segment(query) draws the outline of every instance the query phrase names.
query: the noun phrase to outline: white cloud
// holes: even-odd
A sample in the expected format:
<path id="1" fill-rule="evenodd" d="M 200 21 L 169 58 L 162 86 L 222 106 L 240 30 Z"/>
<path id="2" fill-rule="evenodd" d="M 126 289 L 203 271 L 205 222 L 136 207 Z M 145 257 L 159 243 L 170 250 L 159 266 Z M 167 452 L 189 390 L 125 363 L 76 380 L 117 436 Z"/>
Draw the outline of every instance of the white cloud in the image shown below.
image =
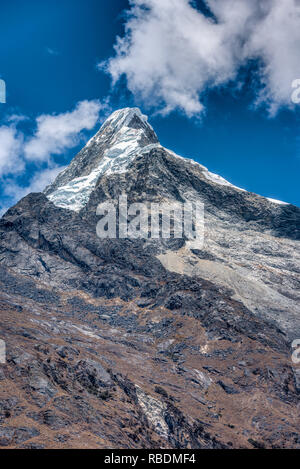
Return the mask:
<path id="1" fill-rule="evenodd" d="M 55 165 L 55 166 L 43 169 L 36 172 L 30 181 L 28 185 L 24 187 L 16 183 L 16 181 L 12 179 L 11 180 L 7 179 L 6 180 L 3 186 L 5 196 L 11 197 L 12 203 L 16 202 L 30 193 L 35 192 L 42 192 L 46 186 L 53 182 L 56 177 L 59 173 L 66 168 L 63 166 L 59 166 Z"/>
<path id="2" fill-rule="evenodd" d="M 12 115 L 6 118 L 7 125 L 0 126 L 0 178 L 2 193 L 7 199 L 0 209 L 0 216 L 13 204 L 30 192 L 42 192 L 48 184 L 50 184 L 64 167 L 54 162 L 52 156 L 61 154 L 66 150 L 77 145 L 82 137 L 82 130 L 91 130 L 96 124 L 99 119 L 101 110 L 106 113 L 108 109 L 107 103 L 101 103 L 97 100 L 79 102 L 73 111 L 55 115 L 41 115 L 36 119 L 37 127 L 35 134 L 31 137 L 25 138 L 24 134 L 16 129 L 16 125 L 22 121 L 27 120 L 26 116 Z M 21 185 L 18 181 L 18 177 L 22 171 L 26 173 L 30 162 L 30 169 L 31 179 L 27 185 Z"/>
<path id="3" fill-rule="evenodd" d="M 165 114 L 179 107 L 188 115 L 200 114 L 204 109 L 203 102 L 203 94 L 209 89 L 223 85 L 236 78 L 241 66 L 251 59 L 261 60 L 260 78 L 264 88 L 259 97 L 259 101 L 266 103 L 274 114 L 280 106 L 291 106 L 291 82 L 300 75 L 300 6 L 298 0 L 207 0 L 206 2 L 216 20 L 209 18 L 196 9 L 190 0 L 130 0 L 131 8 L 125 27 L 125 36 L 118 39 L 115 47 L 116 55 L 98 67 L 106 69 L 115 84 L 122 75 L 126 76 L 128 88 L 141 100 L 150 106 L 159 107 Z"/>
<path id="4" fill-rule="evenodd" d="M 24 149 L 25 159 L 32 161 L 47 161 L 51 155 L 57 155 L 62 153 L 67 149 L 74 147 L 79 143 L 81 136 L 80 132 L 83 130 L 91 130 L 98 121 L 100 112 L 105 107 L 97 100 L 88 101 L 86 100 L 78 103 L 76 107 L 73 111 L 55 115 L 42 115 L 37 118 L 37 129 L 34 136 L 26 142 Z"/>
<path id="5" fill-rule="evenodd" d="M 21 154 L 23 141 L 22 135 L 17 132 L 15 126 L 0 126 L 0 174 L 20 173 L 24 167 L 24 163 L 21 158 Z"/>
<path id="6" fill-rule="evenodd" d="M 292 83 L 295 79 L 300 78 L 300 2 L 295 0 L 273 0 L 268 2 L 269 6 L 268 13 L 263 20 L 254 25 L 252 34 L 245 48 L 246 53 L 250 56 L 257 56 L 261 58 L 264 64 L 261 70 L 261 79 L 265 87 L 259 97 L 259 101 L 265 101 L 269 106 L 271 114 L 275 114 L 281 106 L 292 106 L 291 99 L 292 90 L 291 89 Z"/>
<path id="7" fill-rule="evenodd" d="M 21 122 L 27 121 L 29 119 L 28 117 L 21 114 L 12 114 L 6 118 L 6 121 L 9 123 L 15 123 L 13 124 L 17 125 Z"/>

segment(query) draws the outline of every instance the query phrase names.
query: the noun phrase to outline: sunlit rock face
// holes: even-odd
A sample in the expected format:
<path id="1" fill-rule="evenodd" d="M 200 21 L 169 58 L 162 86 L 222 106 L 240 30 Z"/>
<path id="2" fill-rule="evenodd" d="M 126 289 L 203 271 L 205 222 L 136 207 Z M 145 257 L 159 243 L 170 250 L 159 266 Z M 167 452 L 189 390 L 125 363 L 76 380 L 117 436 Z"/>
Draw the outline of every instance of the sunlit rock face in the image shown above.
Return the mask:
<path id="1" fill-rule="evenodd" d="M 123 109 L 114 113 L 71 163 L 43 193 L 30 194 L 9 210 L 0 221 L 0 339 L 5 341 L 6 363 L 0 366 L 0 446 L 42 448 L 237 448 L 276 447 L 299 448 L 299 366 L 292 361 L 293 343 L 300 338 L 300 264 L 299 241 L 300 209 L 291 205 L 272 201 L 236 187 L 198 163 L 181 157 L 161 146 L 146 117 L 137 109 Z M 97 206 L 104 201 L 115 200 L 125 192 L 129 203 L 144 202 L 169 204 L 191 202 L 204 204 L 205 222 L 204 245 L 195 250 L 186 239 L 100 239 L 96 234 Z"/>

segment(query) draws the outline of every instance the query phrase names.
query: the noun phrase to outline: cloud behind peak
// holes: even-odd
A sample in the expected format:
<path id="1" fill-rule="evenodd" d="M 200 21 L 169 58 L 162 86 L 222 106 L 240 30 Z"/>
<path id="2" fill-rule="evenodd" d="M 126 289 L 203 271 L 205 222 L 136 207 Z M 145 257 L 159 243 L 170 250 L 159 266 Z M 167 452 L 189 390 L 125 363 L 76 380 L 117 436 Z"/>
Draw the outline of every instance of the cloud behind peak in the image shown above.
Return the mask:
<path id="1" fill-rule="evenodd" d="M 196 8 L 193 1 L 184 0 L 130 0 L 131 8 L 127 16 L 124 36 L 117 38 L 115 46 L 115 56 L 100 65 L 111 75 L 114 84 L 125 75 L 129 90 L 142 102 L 149 107 L 158 108 L 163 114 L 179 109 L 189 116 L 200 114 L 204 111 L 203 96 L 208 90 L 225 85 L 236 78 L 240 69 L 250 60 L 257 59 L 260 64 L 259 76 L 261 85 L 257 98 L 257 103 L 265 103 L 272 115 L 282 106 L 291 106 L 291 82 L 300 75 L 300 6 L 298 0 L 266 0 L 262 2 L 258 0 L 207 0 L 206 5 L 212 14 L 208 16 Z"/>

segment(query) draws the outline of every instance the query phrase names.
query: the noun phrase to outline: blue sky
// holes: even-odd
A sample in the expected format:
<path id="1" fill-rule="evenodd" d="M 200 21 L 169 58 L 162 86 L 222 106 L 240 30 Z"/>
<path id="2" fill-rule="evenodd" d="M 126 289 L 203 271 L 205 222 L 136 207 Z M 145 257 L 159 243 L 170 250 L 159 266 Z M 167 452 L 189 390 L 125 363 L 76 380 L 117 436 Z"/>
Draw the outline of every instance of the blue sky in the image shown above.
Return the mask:
<path id="1" fill-rule="evenodd" d="M 225 6 L 231 0 L 208 0 L 210 23 L 203 13 L 203 3 L 177 0 L 177 7 L 168 12 L 169 0 L 165 0 L 163 9 L 157 0 L 133 1 L 135 9 L 131 18 L 125 12 L 129 7 L 128 1 L 76 0 L 25 0 L 0 1 L 0 78 L 4 79 L 7 87 L 7 103 L 0 105 L 0 202 L 3 211 L 30 190 L 40 190 L 77 152 L 96 131 L 107 114 L 120 107 L 138 106 L 147 114 L 163 145 L 186 157 L 191 157 L 236 185 L 262 195 L 300 205 L 299 182 L 300 158 L 300 105 L 292 105 L 290 100 L 292 79 L 300 78 L 300 17 L 296 16 L 295 23 L 289 25 L 289 34 L 283 34 L 273 48 L 268 39 L 273 27 L 278 31 L 278 16 L 279 2 L 270 0 L 273 10 L 262 13 L 246 0 L 241 0 L 239 5 L 244 4 L 239 17 L 252 19 L 238 31 Z M 236 52 L 236 41 L 244 32 L 243 49 Z M 287 0 L 286 8 L 298 8 L 297 0 Z M 118 50 L 113 49 L 118 35 L 123 38 Z M 255 30 L 246 29 L 255 22 Z"/>

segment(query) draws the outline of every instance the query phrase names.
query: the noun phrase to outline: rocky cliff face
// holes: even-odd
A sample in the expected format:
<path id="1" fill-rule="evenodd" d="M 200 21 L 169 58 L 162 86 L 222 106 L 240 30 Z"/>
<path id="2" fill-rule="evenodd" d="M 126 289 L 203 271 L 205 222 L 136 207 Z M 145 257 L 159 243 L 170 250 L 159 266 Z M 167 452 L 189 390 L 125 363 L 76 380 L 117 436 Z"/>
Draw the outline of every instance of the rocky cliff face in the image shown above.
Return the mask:
<path id="1" fill-rule="evenodd" d="M 299 304 L 300 266 L 299 239 L 300 209 L 291 205 L 275 202 L 237 188 L 197 163 L 182 158 L 161 146 L 153 129 L 138 109 L 124 109 L 113 114 L 72 162 L 42 194 L 29 194 L 0 219 L 1 339 L 6 341 L 7 363 L 0 366 L 0 445 L 6 447 L 193 448 L 270 447 L 299 447 L 299 371 L 291 359 L 291 342 L 300 336 L 300 308 Z M 204 246 L 197 250 L 185 239 L 100 239 L 96 233 L 98 203 L 116 199 L 126 192 L 129 202 L 168 203 L 200 202 L 204 204 L 205 218 Z"/>

